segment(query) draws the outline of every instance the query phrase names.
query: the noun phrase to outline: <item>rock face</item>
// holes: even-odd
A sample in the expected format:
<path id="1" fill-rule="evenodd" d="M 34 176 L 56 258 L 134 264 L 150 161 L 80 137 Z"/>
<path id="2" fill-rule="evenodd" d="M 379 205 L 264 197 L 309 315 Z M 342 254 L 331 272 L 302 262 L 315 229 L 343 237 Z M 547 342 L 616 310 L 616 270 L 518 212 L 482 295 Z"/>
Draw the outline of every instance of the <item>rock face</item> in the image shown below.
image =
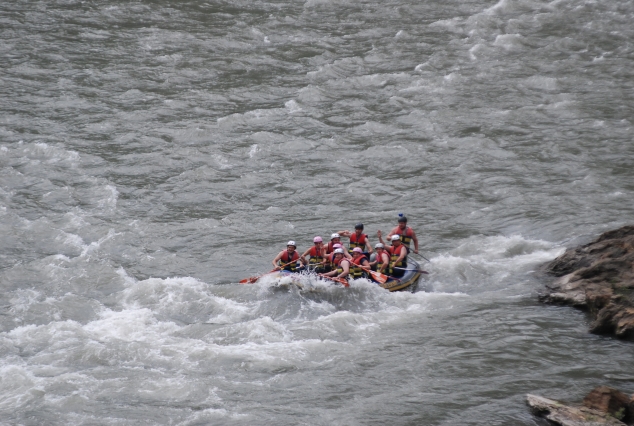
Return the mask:
<path id="1" fill-rule="evenodd" d="M 595 319 L 590 331 L 599 334 L 612 334 L 620 338 L 634 340 L 634 226 L 626 226 L 619 229 L 607 232 L 589 244 L 568 250 L 563 254 L 545 266 L 545 272 L 559 278 L 547 286 L 548 293 L 539 297 L 543 302 L 569 305 L 588 310 Z"/>
<path id="2" fill-rule="evenodd" d="M 527 397 L 527 403 L 535 415 L 545 418 L 557 425 L 566 426 L 596 426 L 600 425 L 611 426 L 623 426 L 627 425 L 606 413 L 601 411 L 583 406 L 577 407 L 568 406 L 560 402 L 539 396 L 529 394 Z"/>
<path id="3" fill-rule="evenodd" d="M 599 386 L 586 396 L 583 401 L 583 406 L 605 412 L 629 425 L 634 421 L 634 402 L 631 397 L 613 388 L 606 386 Z"/>

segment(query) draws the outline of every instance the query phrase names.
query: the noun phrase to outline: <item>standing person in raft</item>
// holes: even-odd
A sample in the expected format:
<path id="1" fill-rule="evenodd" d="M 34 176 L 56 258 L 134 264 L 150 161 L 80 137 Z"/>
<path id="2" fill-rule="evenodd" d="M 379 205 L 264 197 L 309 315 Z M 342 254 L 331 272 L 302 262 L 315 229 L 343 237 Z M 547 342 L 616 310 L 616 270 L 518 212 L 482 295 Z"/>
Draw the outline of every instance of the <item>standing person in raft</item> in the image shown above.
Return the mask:
<path id="1" fill-rule="evenodd" d="M 408 251 L 410 250 L 410 242 L 413 241 L 414 243 L 414 253 L 417 254 L 419 253 L 419 247 L 418 240 L 414 231 L 411 227 L 407 226 L 407 218 L 400 212 L 398 222 L 398 226 L 396 227 L 387 235 L 387 239 L 391 241 L 393 235 L 398 235 L 402 243 L 406 246 Z M 377 230 L 377 234 L 380 242 L 385 244 L 382 238 L 382 234 L 381 230 Z"/>
<path id="2" fill-rule="evenodd" d="M 315 236 L 313 242 L 314 240 L 314 246 L 310 248 L 299 257 L 302 263 L 309 266 L 313 270 L 317 273 L 321 273 L 326 272 L 325 268 L 326 260 L 326 251 L 323 245 L 323 239 L 319 236 Z M 310 256 L 309 261 L 306 261 L 306 256 Z"/>
<path id="3" fill-rule="evenodd" d="M 339 232 L 340 236 L 349 237 L 350 241 L 349 248 L 349 253 L 352 254 L 353 248 L 358 247 L 370 254 L 372 253 L 371 245 L 366 234 L 363 234 L 364 225 L 362 223 L 358 223 L 355 227 L 355 232 L 353 233 L 347 230 L 341 231 Z"/>
<path id="4" fill-rule="evenodd" d="M 299 268 L 298 267 L 297 263 L 300 262 L 300 266 L 302 266 L 300 256 L 296 250 L 296 246 L 295 241 L 289 241 L 287 244 L 287 249 L 280 252 L 275 258 L 272 262 L 276 270 L 285 270 L 293 272 L 297 272 Z"/>

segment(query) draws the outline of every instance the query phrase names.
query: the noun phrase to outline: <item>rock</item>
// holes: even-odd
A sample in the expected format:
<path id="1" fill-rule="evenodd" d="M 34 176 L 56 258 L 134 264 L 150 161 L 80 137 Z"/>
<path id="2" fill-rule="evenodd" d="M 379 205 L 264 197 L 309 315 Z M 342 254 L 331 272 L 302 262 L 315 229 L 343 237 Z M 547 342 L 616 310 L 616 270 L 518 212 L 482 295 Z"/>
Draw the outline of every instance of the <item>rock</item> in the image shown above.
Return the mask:
<path id="1" fill-rule="evenodd" d="M 542 302 L 569 305 L 589 311 L 595 320 L 591 327 L 591 332 L 599 334 L 611 334 L 624 339 L 634 339 L 634 226 L 627 226 L 604 233 L 591 243 L 569 250 L 545 266 L 545 272 L 558 278 L 551 284 L 546 285 L 547 293 L 539 297 Z"/>
<path id="2" fill-rule="evenodd" d="M 568 406 L 560 402 L 539 396 L 529 394 L 527 397 L 527 403 L 535 415 L 543 417 L 552 422 L 558 425 L 565 426 L 596 426 L 600 425 L 617 426 L 623 426 L 626 424 L 607 414 L 601 411 L 583 406 L 577 407 Z"/>
<path id="3" fill-rule="evenodd" d="M 628 424 L 634 421 L 634 412 L 632 411 L 631 398 L 627 395 L 613 388 L 606 386 L 598 386 L 583 399 L 583 406 L 604 412 Z"/>

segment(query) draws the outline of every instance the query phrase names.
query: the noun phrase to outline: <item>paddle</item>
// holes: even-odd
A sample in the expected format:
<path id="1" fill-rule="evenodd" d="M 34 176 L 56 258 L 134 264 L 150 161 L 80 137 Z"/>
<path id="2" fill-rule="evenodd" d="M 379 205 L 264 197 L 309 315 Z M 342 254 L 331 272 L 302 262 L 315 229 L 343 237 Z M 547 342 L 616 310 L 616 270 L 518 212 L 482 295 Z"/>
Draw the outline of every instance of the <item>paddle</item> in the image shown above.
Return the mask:
<path id="1" fill-rule="evenodd" d="M 240 284 L 251 284 L 255 283 L 258 279 L 265 275 L 275 272 L 295 262 L 297 262 L 297 260 L 295 260 L 279 266 L 266 274 L 264 274 L 243 279 L 243 280 L 239 281 Z"/>
<path id="2" fill-rule="evenodd" d="M 336 277 L 332 277 L 326 276 L 322 274 L 318 274 L 320 277 L 331 280 L 337 282 L 341 284 L 345 287 L 349 287 L 349 284 L 345 279 Z"/>
<path id="3" fill-rule="evenodd" d="M 432 262 L 421 254 L 417 253 L 415 253 L 412 251 L 413 252 L 409 252 L 408 255 L 411 254 L 413 254 L 419 256 L 428 262 L 430 263 Z"/>
<path id="4" fill-rule="evenodd" d="M 386 282 L 389 278 L 388 276 L 377 271 L 373 271 L 369 268 L 361 265 L 357 265 L 360 267 L 365 270 L 378 282 L 382 284 Z"/>
<path id="5" fill-rule="evenodd" d="M 413 269 L 397 267 L 393 267 L 393 269 L 396 269 L 408 271 L 415 271 L 420 272 L 425 274 L 429 274 L 428 272 L 420 269 Z"/>

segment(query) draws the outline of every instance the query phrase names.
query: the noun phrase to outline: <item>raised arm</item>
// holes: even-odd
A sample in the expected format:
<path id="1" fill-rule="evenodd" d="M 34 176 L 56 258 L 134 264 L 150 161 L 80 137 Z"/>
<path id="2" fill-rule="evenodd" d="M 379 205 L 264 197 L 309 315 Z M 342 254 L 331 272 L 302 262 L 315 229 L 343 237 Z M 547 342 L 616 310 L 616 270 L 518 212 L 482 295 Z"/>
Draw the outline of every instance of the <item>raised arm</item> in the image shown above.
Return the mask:
<path id="1" fill-rule="evenodd" d="M 399 228 L 398 226 L 394 228 L 393 228 L 387 236 L 388 242 L 391 239 L 392 235 L 396 234 Z"/>
<path id="2" fill-rule="evenodd" d="M 385 245 L 385 244 L 382 238 L 382 231 L 380 230 L 378 230 L 377 233 L 378 238 L 380 243 Z"/>

